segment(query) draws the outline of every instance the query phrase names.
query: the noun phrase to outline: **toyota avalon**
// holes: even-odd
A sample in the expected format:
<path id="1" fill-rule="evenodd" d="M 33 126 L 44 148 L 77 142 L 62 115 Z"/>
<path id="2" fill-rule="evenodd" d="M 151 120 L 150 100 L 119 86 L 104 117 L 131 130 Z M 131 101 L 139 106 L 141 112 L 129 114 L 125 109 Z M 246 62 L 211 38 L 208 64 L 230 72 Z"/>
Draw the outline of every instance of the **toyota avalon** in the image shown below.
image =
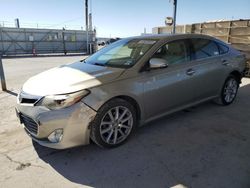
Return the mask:
<path id="1" fill-rule="evenodd" d="M 158 118 L 206 101 L 213 100 L 222 105 L 230 105 L 235 99 L 242 78 L 246 60 L 241 53 L 222 41 L 209 36 L 193 34 L 182 34 L 178 35 L 157 35 L 126 38 L 109 45 L 86 59 L 75 63 L 54 68 L 39 74 L 29 79 L 23 86 L 17 98 L 16 112 L 27 134 L 35 141 L 44 146 L 58 149 L 62 149 L 89 144 L 90 140 L 102 147 L 111 148 L 123 144 L 135 130 L 139 126 Z"/>

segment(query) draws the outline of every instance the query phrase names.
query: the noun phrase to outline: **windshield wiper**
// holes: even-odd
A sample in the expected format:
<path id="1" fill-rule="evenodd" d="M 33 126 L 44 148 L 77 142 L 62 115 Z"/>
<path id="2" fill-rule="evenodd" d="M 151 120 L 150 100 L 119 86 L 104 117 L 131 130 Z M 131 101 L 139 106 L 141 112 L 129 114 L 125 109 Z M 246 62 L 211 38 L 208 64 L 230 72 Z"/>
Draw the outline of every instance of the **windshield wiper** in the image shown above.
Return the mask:
<path id="1" fill-rule="evenodd" d="M 85 59 L 83 60 L 79 61 L 87 64 L 90 64 L 100 66 L 105 66 L 105 64 L 99 63 L 87 63 Z"/>
<path id="2" fill-rule="evenodd" d="M 105 65 L 106 64 L 98 63 L 93 63 L 93 65 L 102 66 L 104 67 Z"/>

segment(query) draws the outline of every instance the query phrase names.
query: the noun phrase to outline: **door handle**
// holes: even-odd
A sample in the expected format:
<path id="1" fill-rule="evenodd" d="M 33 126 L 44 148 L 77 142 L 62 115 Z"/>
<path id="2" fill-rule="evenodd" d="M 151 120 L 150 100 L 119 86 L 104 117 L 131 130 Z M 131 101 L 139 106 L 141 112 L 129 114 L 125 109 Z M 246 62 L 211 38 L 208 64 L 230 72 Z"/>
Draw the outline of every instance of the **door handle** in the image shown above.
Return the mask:
<path id="1" fill-rule="evenodd" d="M 195 72 L 193 69 L 188 69 L 186 73 L 187 75 L 191 76 L 196 73 Z"/>
<path id="2" fill-rule="evenodd" d="M 226 65 L 225 66 L 229 65 L 229 62 L 225 59 L 220 60 L 222 61 L 222 65 Z"/>

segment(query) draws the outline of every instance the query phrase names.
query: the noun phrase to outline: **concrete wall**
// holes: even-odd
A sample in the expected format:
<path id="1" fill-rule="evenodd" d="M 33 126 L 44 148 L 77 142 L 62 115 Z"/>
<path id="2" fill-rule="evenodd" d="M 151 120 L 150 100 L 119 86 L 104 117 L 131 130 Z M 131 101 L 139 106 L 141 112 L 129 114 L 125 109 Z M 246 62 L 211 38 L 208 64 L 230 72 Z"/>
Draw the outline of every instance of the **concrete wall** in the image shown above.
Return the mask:
<path id="1" fill-rule="evenodd" d="M 19 28 L 12 28 L 0 27 L 0 52 L 4 55 L 32 54 L 35 52 L 38 54 L 61 53 L 85 53 L 87 48 L 86 41 L 86 32 L 79 30 L 67 30 L 45 29 L 41 29 Z M 89 32 L 89 39 L 90 43 L 95 43 L 95 32 Z"/>

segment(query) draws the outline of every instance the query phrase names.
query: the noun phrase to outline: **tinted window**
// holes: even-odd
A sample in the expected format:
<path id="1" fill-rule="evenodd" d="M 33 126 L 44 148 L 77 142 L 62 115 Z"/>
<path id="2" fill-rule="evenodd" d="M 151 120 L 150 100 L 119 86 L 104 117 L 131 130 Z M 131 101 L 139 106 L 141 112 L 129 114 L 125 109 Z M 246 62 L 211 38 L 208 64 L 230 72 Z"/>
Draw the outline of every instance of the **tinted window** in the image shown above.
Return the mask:
<path id="1" fill-rule="evenodd" d="M 181 40 L 177 41 L 176 41 L 168 43 L 160 48 L 154 55 L 153 58 L 161 58 L 166 60 L 169 65 L 174 64 L 178 64 L 183 63 L 189 60 L 190 60 L 188 56 L 187 47 L 186 49 L 185 41 Z"/>
<path id="2" fill-rule="evenodd" d="M 226 54 L 229 50 L 230 49 L 226 46 L 222 44 L 218 43 L 216 44 L 219 46 L 220 54 Z"/>
<path id="3" fill-rule="evenodd" d="M 192 57 L 195 59 L 201 59 L 210 57 L 217 56 L 220 54 L 219 51 L 217 44 L 213 41 L 205 39 L 192 39 L 193 48 Z"/>

